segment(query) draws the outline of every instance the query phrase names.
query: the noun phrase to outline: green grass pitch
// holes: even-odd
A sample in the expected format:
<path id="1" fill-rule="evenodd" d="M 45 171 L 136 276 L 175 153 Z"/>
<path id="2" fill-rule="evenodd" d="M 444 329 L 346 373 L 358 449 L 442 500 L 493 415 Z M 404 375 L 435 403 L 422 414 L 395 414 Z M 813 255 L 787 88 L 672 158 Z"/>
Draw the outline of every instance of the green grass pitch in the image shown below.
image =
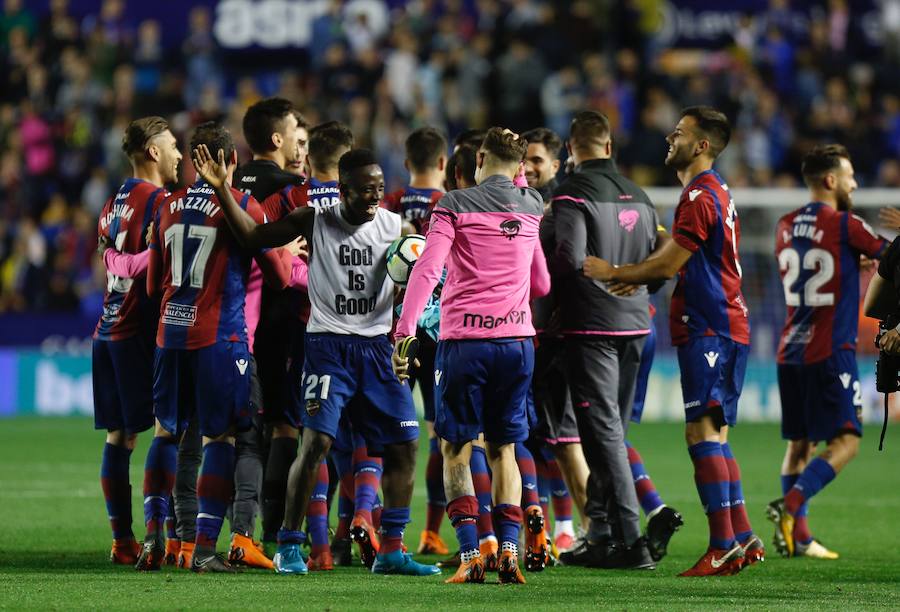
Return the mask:
<path id="1" fill-rule="evenodd" d="M 795 608 L 828 610 L 900 608 L 900 430 L 890 431 L 885 452 L 876 452 L 877 429 L 869 428 L 858 459 L 813 502 L 810 516 L 814 533 L 843 555 L 839 561 L 785 560 L 770 554 L 767 561 L 731 578 L 679 579 L 675 574 L 691 565 L 706 547 L 706 523 L 696 495 L 680 424 L 649 424 L 633 427 L 630 438 L 641 453 L 664 499 L 683 513 L 687 525 L 672 540 L 669 554 L 653 572 L 627 572 L 558 567 L 527 576 L 528 584 L 520 587 L 490 585 L 444 585 L 441 580 L 374 576 L 357 567 L 299 577 L 284 577 L 252 570 L 236 576 L 201 576 L 173 569 L 145 575 L 128 568 L 111 566 L 107 560 L 110 536 L 98 477 L 102 438 L 88 418 L 16 418 L 0 422 L 0 609 L 257 609 L 290 608 L 302 610 L 589 609 L 692 609 Z M 734 431 L 732 443 L 743 470 L 744 489 L 752 522 L 768 545 L 773 529 L 763 516 L 764 505 L 779 494 L 778 470 L 784 449 L 775 426 L 743 424 Z M 420 474 L 414 498 L 413 522 L 407 533 L 407 544 L 415 548 L 424 516 L 425 488 Z M 134 455 L 132 470 L 135 517 L 141 517 L 140 496 L 143 461 L 149 437 L 144 435 Z M 454 535 L 445 520 L 442 536 L 451 543 Z M 426 445 L 422 445 L 419 466 L 423 473 Z M 227 534 L 219 542 L 227 546 Z"/>

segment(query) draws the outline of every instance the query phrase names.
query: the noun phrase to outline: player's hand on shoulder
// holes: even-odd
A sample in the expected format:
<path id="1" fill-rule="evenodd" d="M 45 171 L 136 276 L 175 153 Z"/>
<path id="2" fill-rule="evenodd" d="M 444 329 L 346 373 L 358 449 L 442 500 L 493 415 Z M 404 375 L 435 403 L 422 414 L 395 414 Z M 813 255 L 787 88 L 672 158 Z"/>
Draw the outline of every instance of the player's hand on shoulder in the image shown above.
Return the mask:
<path id="1" fill-rule="evenodd" d="M 151 243 L 154 230 L 154 223 L 152 220 L 148 225 L 145 236 L 145 242 L 148 246 Z"/>
<path id="2" fill-rule="evenodd" d="M 583 268 L 584 275 L 595 280 L 606 281 L 611 280 L 612 274 L 614 267 L 608 262 L 602 259 L 592 256 L 587 256 L 584 261 Z"/>
<path id="3" fill-rule="evenodd" d="M 213 157 L 205 144 L 201 144 L 192 151 L 192 162 L 199 176 L 211 186 L 215 189 L 219 189 L 224 186 L 227 179 L 227 164 L 225 159 L 224 150 L 219 149 L 216 158 Z"/>
<path id="4" fill-rule="evenodd" d="M 308 244 L 306 238 L 302 236 L 298 236 L 298 237 L 284 246 L 293 256 L 300 257 L 305 259 L 308 258 Z"/>

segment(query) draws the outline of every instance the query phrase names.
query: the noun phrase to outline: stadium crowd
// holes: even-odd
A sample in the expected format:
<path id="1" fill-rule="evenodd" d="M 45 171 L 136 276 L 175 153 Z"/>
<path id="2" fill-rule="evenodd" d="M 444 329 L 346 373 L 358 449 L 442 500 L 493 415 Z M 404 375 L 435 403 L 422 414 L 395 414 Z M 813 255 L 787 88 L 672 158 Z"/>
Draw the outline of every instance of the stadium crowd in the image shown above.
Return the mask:
<path id="1" fill-rule="evenodd" d="M 173 131 L 183 144 L 192 127 L 210 118 L 223 119 L 235 134 L 246 108 L 263 97 L 277 94 L 293 101 L 314 125 L 327 117 L 348 123 L 359 145 L 375 150 L 391 190 L 405 179 L 402 144 L 410 130 L 422 125 L 436 125 L 450 135 L 499 123 L 520 130 L 543 124 L 563 135 L 576 109 L 599 109 L 610 117 L 620 166 L 641 185 L 673 184 L 660 155 L 663 139 L 682 107 L 701 101 L 721 107 L 735 122 L 735 138 L 718 164 L 734 186 L 800 186 L 799 158 L 813 141 L 830 140 L 845 143 L 852 154 L 861 186 L 900 186 L 900 90 L 892 76 L 898 68 L 898 31 L 889 1 L 883 3 L 884 44 L 874 48 L 861 35 L 863 25 L 845 1 L 835 1 L 806 21 L 793 18 L 788 1 L 772 0 L 767 11 L 744 18 L 730 41 L 703 51 L 667 49 L 658 40 L 660 1 L 626 3 L 454 0 L 392 3 L 389 29 L 383 32 L 336 0 L 312 25 L 310 52 L 291 52 L 293 65 L 283 69 L 236 68 L 212 34 L 212 14 L 202 5 L 190 11 L 188 33 L 180 45 L 167 46 L 157 20 L 129 21 L 123 0 L 104 0 L 97 14 L 73 14 L 66 0 L 52 0 L 46 13 L 35 12 L 19 0 L 5 0 L 0 21 L 0 253 L 0 311 L 98 311 L 103 272 L 92 267 L 93 223 L 108 194 L 127 170 L 119 150 L 122 131 L 131 118 L 153 112 L 172 118 Z M 247 148 L 238 135 L 239 159 L 247 159 Z M 183 181 L 194 171 L 185 166 Z"/>

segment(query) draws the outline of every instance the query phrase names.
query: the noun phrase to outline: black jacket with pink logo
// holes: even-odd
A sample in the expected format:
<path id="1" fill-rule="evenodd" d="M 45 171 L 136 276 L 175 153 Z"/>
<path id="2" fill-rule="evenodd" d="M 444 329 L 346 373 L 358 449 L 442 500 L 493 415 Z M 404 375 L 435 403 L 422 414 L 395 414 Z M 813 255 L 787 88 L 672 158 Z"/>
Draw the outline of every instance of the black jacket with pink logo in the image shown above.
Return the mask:
<path id="1" fill-rule="evenodd" d="M 605 283 L 589 279 L 583 275 L 582 268 L 586 255 L 600 257 L 615 265 L 637 263 L 645 259 L 654 249 L 660 224 L 656 210 L 644 191 L 617 171 L 615 163 L 612 159 L 594 159 L 583 162 L 560 185 L 553 194 L 552 209 L 554 244 L 550 256 L 554 295 L 559 309 L 560 322 L 563 334 L 603 337 L 649 334 L 648 292 L 644 286 L 631 297 L 617 297 L 608 292 Z"/>

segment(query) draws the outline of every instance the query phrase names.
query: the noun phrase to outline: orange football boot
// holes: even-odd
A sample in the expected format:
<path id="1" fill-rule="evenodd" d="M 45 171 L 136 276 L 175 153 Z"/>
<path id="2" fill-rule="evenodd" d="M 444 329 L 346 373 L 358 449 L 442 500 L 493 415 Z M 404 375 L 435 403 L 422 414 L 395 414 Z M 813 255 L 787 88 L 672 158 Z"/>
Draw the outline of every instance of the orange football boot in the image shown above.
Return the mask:
<path id="1" fill-rule="evenodd" d="M 317 554 L 310 555 L 307 565 L 309 571 L 329 571 L 334 569 L 334 562 L 332 553 L 329 549 L 321 551 Z"/>
<path id="2" fill-rule="evenodd" d="M 449 550 L 439 533 L 429 530 L 425 530 L 421 533 L 419 546 L 417 550 L 417 554 L 426 554 L 445 555 L 449 554 Z"/>
<path id="3" fill-rule="evenodd" d="M 682 577 L 725 576 L 737 574 L 741 569 L 744 563 L 744 551 L 740 544 L 736 544 L 731 550 L 708 549 L 706 553 L 689 569 L 678 575 Z"/>
<path id="4" fill-rule="evenodd" d="M 231 546 L 228 557 L 229 563 L 233 565 L 241 565 L 270 570 L 274 569 L 273 563 L 263 552 L 261 546 L 257 544 L 249 537 L 235 533 L 232 537 Z"/>
<path id="5" fill-rule="evenodd" d="M 114 564 L 128 565 L 135 566 L 142 549 L 141 544 L 133 539 L 124 539 L 114 540 L 112 546 L 110 554 L 110 561 Z"/>
<path id="6" fill-rule="evenodd" d="M 493 572 L 498 570 L 498 542 L 494 539 L 486 539 L 479 544 L 480 553 L 484 563 L 485 571 Z"/>
<path id="7" fill-rule="evenodd" d="M 354 517 L 349 533 L 350 539 L 358 545 L 360 558 L 362 562 L 366 567 L 371 568 L 374 562 L 380 547 L 380 543 L 373 526 L 364 518 L 360 517 Z"/>
<path id="8" fill-rule="evenodd" d="M 518 561 L 517 556 L 510 551 L 506 550 L 501 552 L 498 564 L 498 581 L 502 584 L 525 584 L 526 581 L 518 565 Z"/>
<path id="9" fill-rule="evenodd" d="M 545 523 L 541 506 L 532 506 L 526 509 L 525 520 L 525 543 L 526 547 L 525 562 L 525 569 L 530 572 L 541 572 L 550 561 L 550 548 L 545 528 Z"/>
<path id="10" fill-rule="evenodd" d="M 178 558 L 181 547 L 181 541 L 176 539 L 167 539 L 165 554 L 163 561 L 163 565 L 172 566 L 177 566 Z"/>
<path id="11" fill-rule="evenodd" d="M 478 556 L 465 563 L 460 563 L 455 574 L 444 581 L 449 584 L 476 583 L 483 583 L 485 576 L 485 566 L 482 558 Z"/>
<path id="12" fill-rule="evenodd" d="M 190 570 L 192 565 L 192 561 L 195 544 L 194 542 L 182 542 L 178 557 L 177 568 Z"/>

